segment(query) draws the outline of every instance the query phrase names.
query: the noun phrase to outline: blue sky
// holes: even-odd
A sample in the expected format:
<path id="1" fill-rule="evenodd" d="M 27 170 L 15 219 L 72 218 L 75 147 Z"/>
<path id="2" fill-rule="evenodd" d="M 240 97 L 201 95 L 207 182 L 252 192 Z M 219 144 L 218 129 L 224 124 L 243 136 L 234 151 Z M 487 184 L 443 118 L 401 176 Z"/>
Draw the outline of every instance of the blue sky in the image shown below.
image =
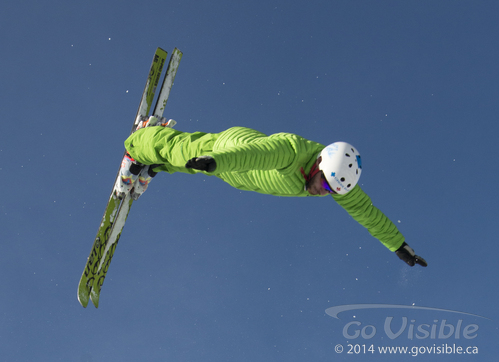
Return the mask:
<path id="1" fill-rule="evenodd" d="M 4 3 L 0 18 L 0 96 L 4 120 L 0 126 L 1 226 L 0 356 L 6 361 L 352 361 L 386 361 L 384 354 L 347 354 L 348 344 L 383 346 L 438 346 L 445 343 L 479 347 L 476 355 L 459 357 L 426 353 L 418 359 L 490 361 L 497 357 L 497 205 L 497 155 L 499 99 L 497 2 L 491 1 L 171 1 L 41 2 L 29 0 Z M 409 268 L 369 234 L 329 198 L 282 198 L 237 191 L 214 177 L 158 174 L 145 195 L 133 206 L 102 291 L 99 309 L 81 307 L 76 298 L 77 285 L 101 218 L 144 85 L 153 52 L 159 45 L 169 52 L 177 46 L 184 54 L 164 116 L 177 120 L 179 131 L 218 132 L 233 126 L 249 126 L 265 133 L 291 132 L 324 144 L 342 140 L 355 144 L 364 158 L 361 185 L 380 209 L 397 224 L 411 246 L 429 262 L 428 268 Z M 382 331 L 389 316 L 398 330 L 404 318 L 413 326 L 431 325 L 479 325 L 474 338 L 408 339 L 408 330 L 392 341 Z M 424 306 L 480 315 L 489 319 L 448 312 L 372 309 L 343 312 L 338 321 L 325 313 L 326 308 L 354 304 L 384 304 Z M 354 320 L 378 330 L 372 339 L 345 339 L 344 326 Z M 416 358 L 407 355 L 390 357 L 397 361 Z M 334 350 L 341 343 L 346 352 Z"/>

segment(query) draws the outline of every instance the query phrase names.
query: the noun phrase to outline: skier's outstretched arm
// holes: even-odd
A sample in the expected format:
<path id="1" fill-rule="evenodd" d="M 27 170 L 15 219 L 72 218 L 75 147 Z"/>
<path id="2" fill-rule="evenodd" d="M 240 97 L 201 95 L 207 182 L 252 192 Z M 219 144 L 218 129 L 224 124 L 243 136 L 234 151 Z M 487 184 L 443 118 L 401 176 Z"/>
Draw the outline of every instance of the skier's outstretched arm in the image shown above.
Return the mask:
<path id="1" fill-rule="evenodd" d="M 422 266 L 427 266 L 426 262 L 422 257 L 415 255 L 414 251 L 405 241 L 405 239 L 396 226 L 386 215 L 373 205 L 370 197 L 361 189 L 358 184 L 350 192 L 344 195 L 333 195 L 333 197 L 355 220 L 368 229 L 371 235 L 378 239 L 390 250 L 396 253 L 399 258 L 411 266 L 418 264 Z"/>

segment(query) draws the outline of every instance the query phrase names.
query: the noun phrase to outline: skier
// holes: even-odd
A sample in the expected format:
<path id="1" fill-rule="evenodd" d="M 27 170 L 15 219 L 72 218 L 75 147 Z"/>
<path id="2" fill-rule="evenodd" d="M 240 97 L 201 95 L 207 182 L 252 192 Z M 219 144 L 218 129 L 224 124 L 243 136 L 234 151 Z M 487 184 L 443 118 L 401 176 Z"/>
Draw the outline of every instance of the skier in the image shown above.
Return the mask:
<path id="1" fill-rule="evenodd" d="M 238 189 L 279 196 L 324 196 L 329 195 L 376 238 L 411 267 L 417 264 L 427 267 L 426 261 L 415 254 L 395 225 L 378 209 L 373 205 L 369 196 L 357 185 L 362 169 L 361 157 L 356 148 L 346 142 L 336 142 L 326 147 L 320 144 L 289 133 L 279 133 L 268 136 L 255 130 L 242 127 L 234 127 L 220 133 L 182 132 L 173 129 L 161 119 L 152 116 L 140 124 L 137 130 L 125 142 L 127 153 L 123 161 L 116 188 L 120 195 L 130 191 L 135 200 L 146 190 L 151 178 L 161 171 L 170 173 L 181 172 L 193 174 L 202 172 L 219 178 Z"/>

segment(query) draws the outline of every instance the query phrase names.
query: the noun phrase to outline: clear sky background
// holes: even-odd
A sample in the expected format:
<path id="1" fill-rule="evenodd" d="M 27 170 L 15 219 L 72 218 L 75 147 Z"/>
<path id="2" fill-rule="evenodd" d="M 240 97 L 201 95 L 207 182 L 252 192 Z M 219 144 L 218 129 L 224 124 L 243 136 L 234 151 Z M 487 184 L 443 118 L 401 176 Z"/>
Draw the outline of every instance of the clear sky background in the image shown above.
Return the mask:
<path id="1" fill-rule="evenodd" d="M 370 346 L 439 346 L 444 343 L 479 347 L 477 356 L 419 355 L 418 361 L 494 361 L 498 354 L 498 256 L 497 163 L 499 96 L 499 4 L 495 1 L 262 1 L 46 1 L 20 0 L 4 2 L 0 16 L 0 96 L 2 121 L 0 127 L 0 276 L 0 360 L 5 361 L 288 361 L 396 361 L 417 359 L 409 355 L 347 354 L 349 343 Z M 363 158 L 361 185 L 380 209 L 397 224 L 411 246 L 429 262 L 428 268 L 408 267 L 352 219 L 330 198 L 280 198 L 235 190 L 214 177 L 158 174 L 143 197 L 133 205 L 101 294 L 100 307 L 83 309 L 76 299 L 77 285 L 99 225 L 137 108 L 154 51 L 159 46 L 170 52 L 177 46 L 184 54 L 164 116 L 177 120 L 179 131 L 219 132 L 233 126 L 251 127 L 265 133 L 291 132 L 324 144 L 342 140 L 357 146 Z M 418 325 L 462 324 L 460 337 L 408 339 L 409 326 L 400 337 L 390 340 L 382 330 L 387 317 L 393 317 L 393 329 L 400 329 L 405 316 L 416 332 Z M 379 309 L 344 312 L 336 320 L 324 312 L 328 307 L 357 303 L 425 306 L 476 314 L 489 319 L 447 312 L 385 310 Z M 353 320 L 378 329 L 373 339 L 346 339 L 342 329 Z M 463 328 L 471 323 L 480 326 L 473 339 L 463 339 Z M 339 343 L 346 348 L 342 354 L 334 350 Z"/>

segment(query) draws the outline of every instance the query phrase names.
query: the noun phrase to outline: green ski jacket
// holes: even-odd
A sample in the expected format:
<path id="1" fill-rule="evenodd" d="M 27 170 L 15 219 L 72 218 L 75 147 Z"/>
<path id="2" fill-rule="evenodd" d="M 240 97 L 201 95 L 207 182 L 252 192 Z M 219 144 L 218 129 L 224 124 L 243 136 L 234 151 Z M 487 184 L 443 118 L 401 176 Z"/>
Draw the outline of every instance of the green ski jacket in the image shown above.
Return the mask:
<path id="1" fill-rule="evenodd" d="M 279 133 L 268 136 L 255 130 L 242 127 L 234 127 L 220 133 L 182 132 L 166 127 L 150 127 L 137 130 L 125 142 L 125 146 L 130 155 L 138 162 L 148 165 L 158 165 L 153 170 L 166 172 L 203 173 L 216 176 L 237 189 L 279 196 L 313 196 L 305 190 L 305 180 L 301 172 L 301 167 L 308 174 L 321 150 L 326 146 L 289 133 Z M 404 238 L 397 228 L 380 210 L 373 206 L 370 198 L 357 184 L 351 191 L 343 195 L 332 194 L 333 199 L 391 251 L 397 250 L 404 242 Z M 210 156 L 215 159 L 217 166 L 215 171 L 211 173 L 185 168 L 187 161 L 198 156 Z"/>

